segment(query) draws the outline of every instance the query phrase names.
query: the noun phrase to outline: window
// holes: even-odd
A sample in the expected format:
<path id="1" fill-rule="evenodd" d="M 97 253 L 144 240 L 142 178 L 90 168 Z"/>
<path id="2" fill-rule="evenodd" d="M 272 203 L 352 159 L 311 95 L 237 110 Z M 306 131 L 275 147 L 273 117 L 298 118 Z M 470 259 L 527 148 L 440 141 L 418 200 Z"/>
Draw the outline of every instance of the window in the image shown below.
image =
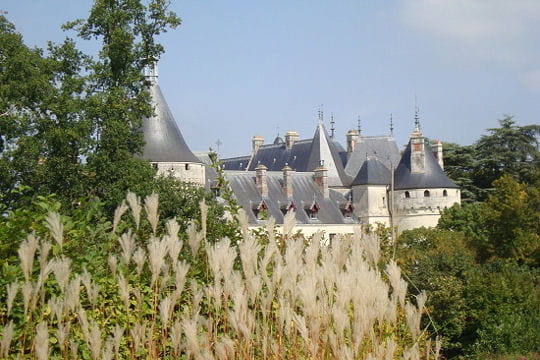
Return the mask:
<path id="1" fill-rule="evenodd" d="M 424 193 L 424 197 L 430 197 L 430 192 L 427 190 L 425 190 Z"/>
<path id="2" fill-rule="evenodd" d="M 318 215 L 319 207 L 317 203 L 316 202 L 312 202 L 314 203 L 308 208 L 305 208 L 305 210 L 310 220 L 316 220 L 318 219 Z"/>
<path id="3" fill-rule="evenodd" d="M 448 194 L 447 190 L 443 190 L 443 197 L 447 197 L 448 195 Z"/>
<path id="4" fill-rule="evenodd" d="M 257 220 L 266 220 L 268 217 L 268 209 L 266 203 L 263 201 L 261 201 L 258 205 L 258 206 L 252 209 L 253 212 Z"/>
<path id="5" fill-rule="evenodd" d="M 189 170 L 190 169 L 190 165 L 189 164 L 185 164 L 185 170 Z"/>
<path id="6" fill-rule="evenodd" d="M 283 215 L 285 215 L 290 211 L 296 211 L 296 207 L 294 203 L 291 200 L 287 205 L 283 206 L 281 206 L 281 211 Z"/>
<path id="7" fill-rule="evenodd" d="M 410 194 L 409 191 L 405 191 L 404 196 L 405 194 L 405 198 L 410 198 Z"/>

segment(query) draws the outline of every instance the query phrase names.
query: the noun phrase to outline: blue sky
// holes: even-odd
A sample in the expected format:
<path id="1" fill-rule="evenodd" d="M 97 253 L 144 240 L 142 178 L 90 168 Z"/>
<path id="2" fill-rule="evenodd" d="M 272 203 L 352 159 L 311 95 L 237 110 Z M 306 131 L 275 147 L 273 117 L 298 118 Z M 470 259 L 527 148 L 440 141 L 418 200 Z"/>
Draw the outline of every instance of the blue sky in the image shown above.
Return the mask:
<path id="1" fill-rule="evenodd" d="M 251 148 L 251 137 L 256 134 L 264 136 L 267 142 L 291 129 L 298 130 L 301 138 L 312 137 L 321 103 L 327 130 L 332 113 L 335 119 L 336 137 L 344 143 L 345 131 L 355 128 L 360 115 L 363 135 L 369 136 L 389 134 L 389 113 L 393 114 L 396 139 L 400 145 L 405 144 L 413 127 L 415 97 L 420 110 L 421 125 L 426 136 L 465 145 L 477 140 L 489 127 L 497 127 L 497 120 L 505 114 L 514 115 L 518 124 L 540 123 L 540 0 L 334 0 L 291 0 L 253 1 L 181 0 L 170 5 L 183 20 L 182 26 L 158 38 L 167 49 L 159 64 L 160 85 L 187 142 L 194 151 L 203 151 L 221 140 L 220 153 L 224 157 L 248 154 Z M 23 35 L 27 45 L 44 47 L 47 40 L 59 41 L 74 34 L 60 31 L 61 23 L 86 16 L 91 6 L 91 0 L 2 0 L 0 7 Z M 93 49 L 96 45 L 84 44 L 84 49 Z"/>

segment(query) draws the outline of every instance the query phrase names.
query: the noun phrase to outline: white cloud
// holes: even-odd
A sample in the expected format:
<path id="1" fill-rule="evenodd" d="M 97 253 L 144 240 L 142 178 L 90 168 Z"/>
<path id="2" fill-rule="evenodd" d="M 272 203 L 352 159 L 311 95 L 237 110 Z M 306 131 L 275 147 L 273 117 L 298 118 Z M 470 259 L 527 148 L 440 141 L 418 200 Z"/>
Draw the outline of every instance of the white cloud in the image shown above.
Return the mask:
<path id="1" fill-rule="evenodd" d="M 425 33 L 434 38 L 441 49 L 465 61 L 494 61 L 500 64 L 522 67 L 532 66 L 540 60 L 540 56 L 537 47 L 540 42 L 540 0 L 401 0 L 399 15 L 402 21 L 409 27 Z"/>

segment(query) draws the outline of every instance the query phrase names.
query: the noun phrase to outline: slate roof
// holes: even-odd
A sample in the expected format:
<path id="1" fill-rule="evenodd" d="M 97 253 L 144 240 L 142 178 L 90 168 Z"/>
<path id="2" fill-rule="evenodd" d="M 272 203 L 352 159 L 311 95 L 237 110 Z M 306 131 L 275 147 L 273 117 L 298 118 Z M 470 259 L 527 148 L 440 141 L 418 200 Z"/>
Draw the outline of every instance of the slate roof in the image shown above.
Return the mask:
<path id="1" fill-rule="evenodd" d="M 391 172 L 377 157 L 373 156 L 368 156 L 367 160 L 364 163 L 360 169 L 356 177 L 353 181 L 351 185 L 387 185 L 391 183 Z"/>
<path id="2" fill-rule="evenodd" d="M 343 156 L 339 154 L 344 151 L 343 147 L 335 140 L 329 137 L 323 125 L 319 124 L 312 139 L 299 140 L 294 143 L 291 149 L 287 149 L 285 144 L 275 140 L 273 144 L 267 144 L 260 146 L 250 163 L 250 156 L 245 156 L 227 159 L 223 159 L 224 170 L 244 170 L 249 162 L 249 172 L 254 171 L 258 164 L 264 164 L 268 169 L 268 171 L 281 171 L 287 165 L 297 172 L 312 172 L 315 168 L 319 166 L 320 160 L 324 160 L 324 165 L 328 170 L 328 180 L 330 186 L 337 186 L 348 185 L 352 178 L 346 174 L 343 165 Z"/>
<path id="3" fill-rule="evenodd" d="M 346 196 L 337 191 L 330 189 L 330 195 L 326 200 L 316 184 L 311 173 L 292 173 L 293 198 L 286 198 L 282 188 L 282 172 L 267 172 L 268 198 L 262 198 L 255 181 L 255 172 L 226 171 L 225 175 L 239 203 L 245 210 L 250 223 L 259 223 L 253 210 L 257 208 L 263 200 L 267 208 L 268 216 L 274 218 L 278 224 L 282 224 L 287 207 L 292 203 L 296 208 L 295 212 L 297 223 L 306 224 L 337 224 L 352 223 L 354 219 L 345 217 L 341 210 L 349 201 Z M 310 219 L 305 209 L 311 207 L 314 201 L 319 208 L 317 219 Z"/>
<path id="4" fill-rule="evenodd" d="M 389 136 L 373 136 L 371 137 L 359 137 L 358 142 L 353 151 L 345 167 L 345 172 L 352 177 L 356 177 L 365 160 L 370 156 L 376 156 L 389 170 L 392 164 L 395 166 L 399 163 L 401 156 L 397 145 L 393 137 Z"/>
<path id="5" fill-rule="evenodd" d="M 421 173 L 411 173 L 411 143 L 409 142 L 404 152 L 400 162 L 395 172 L 395 190 L 429 188 L 457 188 L 459 187 L 448 178 L 438 163 L 438 161 L 430 150 L 429 144 L 426 143 L 424 147 L 425 168 L 425 172 Z"/>
<path id="6" fill-rule="evenodd" d="M 226 159 L 222 159 L 223 165 L 224 170 L 246 170 L 251 158 L 251 156 L 247 155 L 249 156 L 242 156 L 231 158 Z"/>
<path id="7" fill-rule="evenodd" d="M 174 118 L 156 81 L 153 81 L 149 89 L 154 109 L 154 115 L 148 118 L 143 118 L 142 130 L 144 135 L 145 145 L 143 149 L 143 158 L 147 159 L 153 162 L 181 162 L 202 163 L 192 152 L 187 145 Z"/>

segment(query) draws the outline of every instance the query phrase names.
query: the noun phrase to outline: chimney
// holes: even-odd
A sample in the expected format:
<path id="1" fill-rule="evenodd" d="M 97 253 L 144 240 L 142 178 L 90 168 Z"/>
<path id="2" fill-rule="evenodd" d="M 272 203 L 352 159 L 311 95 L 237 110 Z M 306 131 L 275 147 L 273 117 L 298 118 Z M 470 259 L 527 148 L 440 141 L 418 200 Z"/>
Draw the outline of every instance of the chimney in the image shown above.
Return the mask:
<path id="1" fill-rule="evenodd" d="M 262 198 L 268 198 L 268 191 L 267 178 L 266 174 L 267 168 L 264 164 L 260 164 L 255 168 L 256 174 L 256 186 L 260 193 Z"/>
<path id="2" fill-rule="evenodd" d="M 292 180 L 293 170 L 286 164 L 284 168 L 282 169 L 283 173 L 283 187 L 284 195 L 288 198 L 292 198 L 293 194 L 293 189 Z"/>
<path id="3" fill-rule="evenodd" d="M 292 130 L 290 130 L 286 132 L 285 137 L 286 149 L 289 150 L 290 150 L 295 142 L 299 139 L 299 135 L 296 131 Z"/>
<path id="4" fill-rule="evenodd" d="M 316 183 L 322 192 L 324 198 L 328 198 L 329 196 L 328 179 L 328 171 L 326 167 L 324 167 L 324 160 L 321 160 L 319 165 L 318 167 L 314 169 L 314 179 Z"/>
<path id="5" fill-rule="evenodd" d="M 411 147 L 411 173 L 425 173 L 425 139 L 421 131 L 417 127 L 411 135 L 410 141 Z"/>
<path id="6" fill-rule="evenodd" d="M 359 136 L 359 131 L 357 130 L 349 130 L 346 135 L 347 147 L 347 154 L 348 158 L 350 157 L 354 149 L 358 142 Z"/>
<path id="7" fill-rule="evenodd" d="M 256 154 L 258 150 L 264 143 L 264 139 L 263 137 L 259 135 L 255 135 L 254 137 L 253 135 L 252 142 L 253 154 Z"/>
<path id="8" fill-rule="evenodd" d="M 433 140 L 431 144 L 431 149 L 433 154 L 437 160 L 440 167 L 444 170 L 443 153 L 443 151 L 442 142 L 438 140 Z"/>

